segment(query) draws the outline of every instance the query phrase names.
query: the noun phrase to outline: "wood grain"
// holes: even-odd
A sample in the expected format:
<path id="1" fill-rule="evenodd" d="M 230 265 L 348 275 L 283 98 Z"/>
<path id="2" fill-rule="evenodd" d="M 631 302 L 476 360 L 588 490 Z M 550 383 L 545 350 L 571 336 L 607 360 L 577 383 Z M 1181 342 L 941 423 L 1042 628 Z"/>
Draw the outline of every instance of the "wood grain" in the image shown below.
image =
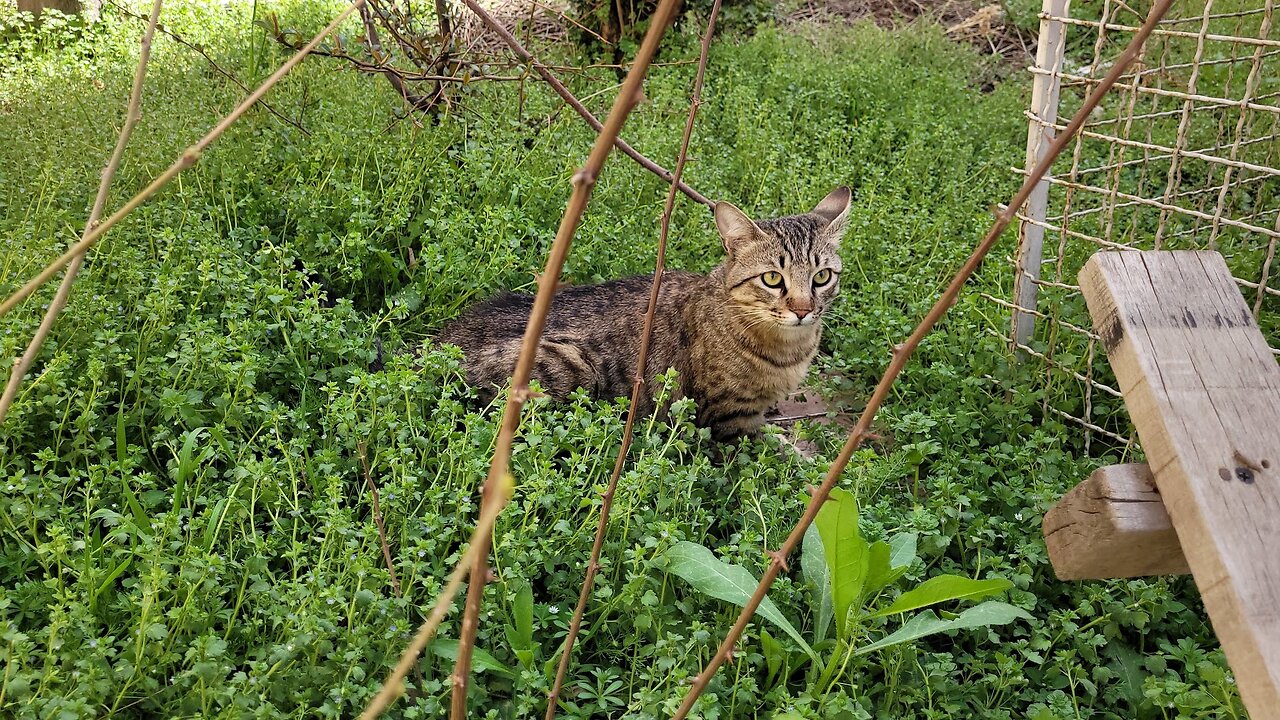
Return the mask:
<path id="1" fill-rule="evenodd" d="M 1237 679 L 1244 702 L 1255 720 L 1280 717 L 1280 472 L 1280 370 L 1221 256 L 1210 251 L 1098 253 L 1080 271 L 1079 282 L 1142 444 L 1157 485 L 1213 625 Z"/>
<path id="2" fill-rule="evenodd" d="M 1066 494 L 1044 517 L 1043 530 L 1051 562 L 1058 578 L 1065 580 L 1124 578 L 1190 573 L 1172 523 L 1166 511 L 1148 466 L 1144 464 L 1122 464 L 1102 467 Z"/>

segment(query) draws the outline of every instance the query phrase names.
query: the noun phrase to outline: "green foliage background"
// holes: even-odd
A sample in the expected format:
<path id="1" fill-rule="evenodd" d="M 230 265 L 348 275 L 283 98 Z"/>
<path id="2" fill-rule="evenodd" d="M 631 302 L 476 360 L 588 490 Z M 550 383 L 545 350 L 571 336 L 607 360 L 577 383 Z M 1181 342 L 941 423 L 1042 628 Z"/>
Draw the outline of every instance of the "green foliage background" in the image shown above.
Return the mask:
<path id="1" fill-rule="evenodd" d="M 593 134 L 537 84 L 473 86 L 456 114 L 420 127 L 398 118 L 399 102 L 381 80 L 320 59 L 308 62 L 267 99 L 310 133 L 254 111 L 188 173 L 111 234 L 95 252 L 0 437 L 0 714 L 15 717 L 350 717 L 366 704 L 434 598 L 472 526 L 497 417 L 469 404 L 455 352 L 431 345 L 431 332 L 469 303 L 501 288 L 530 288 Z M 1083 457 L 1078 432 L 1040 414 L 1037 387 L 1009 368 L 1003 346 L 986 329 L 1006 320 L 969 292 L 921 348 L 878 423 L 887 440 L 858 454 L 842 484 L 859 498 L 867 539 L 918 531 L 922 561 L 908 573 L 915 582 L 942 571 L 1013 579 L 1009 600 L 1035 620 L 855 657 L 837 692 L 820 705 L 798 675 L 767 688 L 757 623 L 698 708 L 700 718 L 754 717 L 789 711 L 808 717 L 1148 718 L 1241 716 L 1236 690 L 1188 579 L 1066 584 L 1055 581 L 1039 534 L 1041 513 L 1104 458 Z M 1022 77 L 981 94 L 982 60 L 928 26 L 893 32 L 860 26 L 793 33 L 767 28 L 716 42 L 687 178 L 693 186 L 764 216 L 805 210 L 840 182 L 856 189 L 840 300 L 811 379 L 847 411 L 857 412 L 890 355 L 987 227 L 990 204 L 1008 198 L 1025 135 Z M 842 440 L 840 428 L 802 426 L 823 453 L 815 463 L 796 459 L 773 439 L 740 448 L 717 466 L 687 407 L 672 426 L 643 423 L 617 502 L 563 717 L 668 716 L 737 611 L 672 581 L 653 561 L 678 540 L 696 541 L 758 574 Z M 527 414 L 512 463 L 520 487 L 494 533 L 497 581 L 487 588 L 479 644 L 516 673 L 481 672 L 471 702 L 478 717 L 527 717 L 539 711 L 590 547 L 601 491 L 621 432 L 622 403 L 579 400 L 560 408 L 537 402 Z M 80 230 L 128 93 L 140 28 L 111 14 L 96 27 L 16 28 L 11 9 L 0 12 L 0 294 L 8 294 L 57 254 Z M 141 187 L 242 95 L 192 52 L 158 37 L 140 123 L 115 187 L 113 205 Z M 664 186 L 625 158 L 610 159 L 569 259 L 568 280 L 581 284 L 650 268 Z M 253 23 L 256 5 L 171 4 L 164 20 L 249 82 L 261 81 L 284 57 Z M 689 64 L 658 67 L 624 135 L 659 163 L 673 163 L 693 71 Z M 682 200 L 674 221 L 670 265 L 703 271 L 718 261 L 719 245 L 706 210 Z M 395 717 L 440 717 L 448 701 L 447 661 L 431 658 Z M 23 349 L 54 289 L 47 288 L 0 324 L 0 372 Z M 391 590 L 358 457 L 366 446 L 405 596 Z M 771 593 L 782 612 L 807 633 L 814 599 L 795 566 Z M 512 648 L 513 602 L 529 588 L 534 598 L 534 656 Z M 607 72 L 573 78 L 574 91 L 604 113 L 615 78 Z M 285 24 L 320 28 L 329 4 L 275 3 Z M 663 61 L 696 57 L 695 21 L 667 41 Z M 1007 296 L 1010 272 L 990 261 L 975 284 Z"/>

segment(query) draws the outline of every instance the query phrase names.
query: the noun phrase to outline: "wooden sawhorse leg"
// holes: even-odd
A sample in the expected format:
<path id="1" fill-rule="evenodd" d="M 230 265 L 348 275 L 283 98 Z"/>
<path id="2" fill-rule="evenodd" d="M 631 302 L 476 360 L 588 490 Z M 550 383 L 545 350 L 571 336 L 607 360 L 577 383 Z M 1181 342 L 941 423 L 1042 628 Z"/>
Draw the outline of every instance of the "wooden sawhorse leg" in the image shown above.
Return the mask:
<path id="1" fill-rule="evenodd" d="M 1055 569 L 1062 578 L 1097 578 L 1169 573 L 1189 568 L 1238 683 L 1243 701 L 1254 719 L 1280 718 L 1280 368 L 1221 256 L 1214 252 L 1105 252 L 1094 255 L 1079 273 L 1079 283 L 1148 461 L 1149 473 L 1129 465 L 1104 468 L 1071 492 L 1045 516 L 1045 535 Z M 1174 531 L 1180 552 L 1174 552 L 1165 517 Z M 1155 485 L 1144 485 L 1149 474 Z"/>

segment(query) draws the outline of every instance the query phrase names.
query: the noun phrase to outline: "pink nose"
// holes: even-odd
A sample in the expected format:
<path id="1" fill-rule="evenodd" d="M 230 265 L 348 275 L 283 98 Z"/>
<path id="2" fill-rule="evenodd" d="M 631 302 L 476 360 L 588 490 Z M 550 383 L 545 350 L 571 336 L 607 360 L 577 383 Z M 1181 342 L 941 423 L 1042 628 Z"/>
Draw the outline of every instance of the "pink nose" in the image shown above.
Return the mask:
<path id="1" fill-rule="evenodd" d="M 812 308 L 796 309 L 793 308 L 792 311 L 797 317 L 798 319 L 802 319 L 808 315 L 812 312 Z"/>

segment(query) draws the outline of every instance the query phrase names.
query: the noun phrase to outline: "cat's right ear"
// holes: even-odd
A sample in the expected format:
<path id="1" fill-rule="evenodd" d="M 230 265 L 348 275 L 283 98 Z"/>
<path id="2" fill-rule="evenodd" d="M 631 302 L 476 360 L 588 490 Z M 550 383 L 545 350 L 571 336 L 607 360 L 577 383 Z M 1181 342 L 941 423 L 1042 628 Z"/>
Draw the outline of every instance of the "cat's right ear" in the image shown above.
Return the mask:
<path id="1" fill-rule="evenodd" d="M 731 255 L 756 238 L 760 230 L 748 216 L 735 206 L 725 201 L 717 201 L 714 210 L 716 224 L 726 251 Z"/>
<path id="2" fill-rule="evenodd" d="M 851 190 L 845 186 L 840 186 L 827 195 L 811 212 L 822 220 L 825 224 L 824 233 L 838 243 L 846 228 L 851 199 Z"/>

